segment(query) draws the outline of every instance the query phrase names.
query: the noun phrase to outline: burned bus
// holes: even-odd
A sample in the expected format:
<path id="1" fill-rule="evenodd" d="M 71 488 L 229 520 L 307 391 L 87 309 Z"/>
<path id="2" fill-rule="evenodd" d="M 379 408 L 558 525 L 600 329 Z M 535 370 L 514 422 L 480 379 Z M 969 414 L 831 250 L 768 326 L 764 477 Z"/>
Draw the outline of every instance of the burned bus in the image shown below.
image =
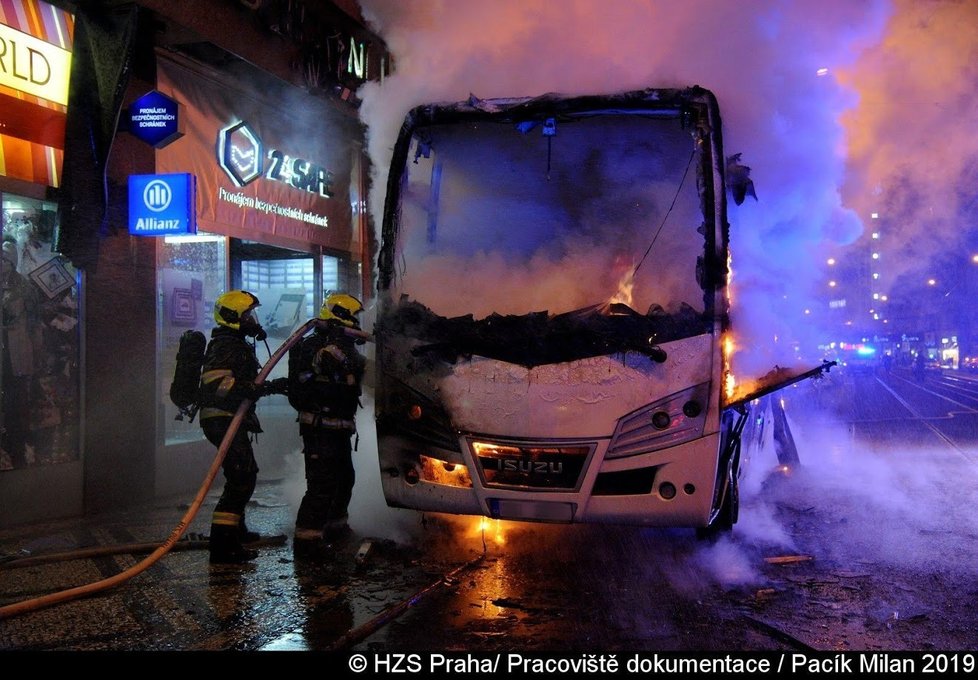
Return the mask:
<path id="1" fill-rule="evenodd" d="M 392 154 L 378 261 L 375 412 L 383 493 L 389 506 L 520 521 L 691 527 L 710 532 L 728 529 L 737 521 L 740 442 L 748 399 L 733 401 L 725 393 L 729 358 L 723 341 L 728 328 L 728 230 L 720 116 L 714 95 L 700 87 L 653 89 L 596 96 L 547 95 L 533 98 L 479 100 L 419 106 L 407 114 Z"/>

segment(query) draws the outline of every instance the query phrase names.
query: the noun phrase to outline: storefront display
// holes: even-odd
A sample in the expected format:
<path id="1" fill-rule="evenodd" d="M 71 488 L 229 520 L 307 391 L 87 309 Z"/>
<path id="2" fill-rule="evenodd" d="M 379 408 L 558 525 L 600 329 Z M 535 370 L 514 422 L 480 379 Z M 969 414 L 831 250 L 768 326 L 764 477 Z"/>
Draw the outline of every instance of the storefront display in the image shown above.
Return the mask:
<path id="1" fill-rule="evenodd" d="M 325 100 L 272 82 L 256 71 L 249 78 L 229 77 L 172 54 L 158 60 L 157 92 L 178 104 L 187 134 L 156 152 L 156 173 L 191 172 L 197 185 L 197 235 L 163 237 L 159 242 L 157 264 L 159 387 L 160 447 L 172 449 L 159 455 L 158 479 L 167 478 L 165 470 L 178 454 L 173 449 L 205 443 L 198 424 L 181 418 L 165 392 L 172 375 L 180 335 L 190 327 L 209 333 L 213 325 L 212 307 L 217 295 L 231 288 L 244 288 L 262 300 L 258 315 L 269 336 L 257 349 L 262 362 L 302 323 L 314 316 L 324 291 L 343 286 L 359 295 L 360 277 L 352 271 L 361 223 L 352 206 L 363 182 L 359 130 L 352 117 L 339 115 Z M 270 441 L 286 442 L 295 437 L 295 413 L 283 396 L 262 399 L 262 425 Z M 284 377 L 287 367 L 284 361 L 269 376 Z"/>
<path id="2" fill-rule="evenodd" d="M 0 366 L 0 389 L 3 399 L 0 408 L 0 470 L 18 469 L 38 465 L 70 462 L 78 459 L 79 369 L 79 313 L 77 275 L 71 263 L 52 251 L 56 216 L 55 204 L 2 193 L 3 246 L 0 272 L 3 282 L 3 302 L 1 311 L 3 360 Z"/>

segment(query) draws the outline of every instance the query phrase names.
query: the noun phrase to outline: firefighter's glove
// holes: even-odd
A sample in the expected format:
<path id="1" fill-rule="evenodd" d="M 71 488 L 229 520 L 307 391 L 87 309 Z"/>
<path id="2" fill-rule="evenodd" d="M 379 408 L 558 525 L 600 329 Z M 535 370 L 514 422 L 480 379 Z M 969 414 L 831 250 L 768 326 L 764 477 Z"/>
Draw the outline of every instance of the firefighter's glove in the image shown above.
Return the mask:
<path id="1" fill-rule="evenodd" d="M 288 393 L 288 378 L 284 377 L 280 378 L 274 379 L 263 384 L 263 391 L 262 396 L 265 396 L 279 394 L 284 395 Z"/>

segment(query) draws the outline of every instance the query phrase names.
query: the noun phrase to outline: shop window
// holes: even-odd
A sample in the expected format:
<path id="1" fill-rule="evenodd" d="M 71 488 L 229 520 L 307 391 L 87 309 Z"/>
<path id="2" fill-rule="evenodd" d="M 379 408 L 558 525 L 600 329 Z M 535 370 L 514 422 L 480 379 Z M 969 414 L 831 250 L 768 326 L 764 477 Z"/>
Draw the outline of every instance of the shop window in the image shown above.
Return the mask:
<path id="1" fill-rule="evenodd" d="M 2 205 L 2 258 L 0 264 L 3 300 L 0 315 L 2 358 L 0 365 L 0 434 L 0 470 L 69 462 L 79 460 L 80 372 L 80 334 L 77 274 L 72 264 L 53 250 L 57 207 L 53 203 L 2 193 L 0 197 Z"/>
<path id="2" fill-rule="evenodd" d="M 231 239 L 229 259 L 231 287 L 247 290 L 257 296 L 261 303 L 255 314 L 269 336 L 262 342 L 256 343 L 256 354 L 262 365 L 266 366 L 271 357 L 299 327 L 316 313 L 314 295 L 316 289 L 314 259 L 311 253 L 245 240 Z M 296 413 L 283 394 L 262 397 L 258 405 L 258 415 L 266 442 L 274 443 L 260 448 L 256 454 L 263 469 L 282 469 L 282 456 L 298 452 L 301 448 L 296 421 Z M 269 380 L 288 376 L 287 354 L 271 368 L 267 376 Z"/>
<path id="3" fill-rule="evenodd" d="M 324 296 L 332 292 L 344 292 L 363 300 L 363 290 L 360 284 L 361 269 L 359 264 L 354 263 L 348 259 L 328 256 L 324 256 L 322 260 L 323 280 L 323 292 Z"/>
<path id="4" fill-rule="evenodd" d="M 202 233 L 194 236 L 166 236 L 158 249 L 158 298 L 160 305 L 158 312 L 159 372 L 157 383 L 160 388 L 158 402 L 163 421 L 160 428 L 166 445 L 173 445 L 204 440 L 198 421 L 190 422 L 182 416 L 169 399 L 169 387 L 173 376 L 180 336 L 188 329 L 198 329 L 208 335 L 213 325 L 213 308 L 215 299 L 225 290 L 226 272 L 226 239 L 222 236 Z"/>
<path id="5" fill-rule="evenodd" d="M 339 269 L 340 262 L 338 258 L 327 256 L 322 257 L 323 279 L 323 287 L 324 291 L 341 290 L 340 282 Z"/>
<path id="6" fill-rule="evenodd" d="M 261 302 L 256 316 L 268 334 L 269 343 L 274 342 L 278 345 L 286 339 L 313 314 L 315 282 L 314 261 L 309 253 L 245 241 L 232 240 L 232 251 L 231 255 L 233 287 L 247 290 L 257 296 Z"/>

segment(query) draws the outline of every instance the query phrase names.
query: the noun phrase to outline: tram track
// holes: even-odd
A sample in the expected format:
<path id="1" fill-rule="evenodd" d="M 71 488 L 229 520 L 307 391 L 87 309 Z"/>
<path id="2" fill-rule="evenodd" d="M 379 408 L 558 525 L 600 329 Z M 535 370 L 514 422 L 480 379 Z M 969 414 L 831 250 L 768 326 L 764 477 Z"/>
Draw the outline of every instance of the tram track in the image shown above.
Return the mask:
<path id="1" fill-rule="evenodd" d="M 927 393 L 944 398 L 970 412 L 978 412 L 978 381 L 946 374 L 942 374 L 934 381 L 925 381 L 922 385 L 901 377 L 897 378 L 908 383 L 916 384 Z M 944 391 L 935 391 L 934 386 Z M 931 385 L 930 390 L 925 385 Z"/>
<path id="2" fill-rule="evenodd" d="M 883 442 L 892 447 L 916 446 L 921 435 L 932 438 L 972 464 L 978 464 L 978 380 L 965 376 L 929 375 L 922 381 L 914 379 L 908 371 L 895 370 L 889 373 L 861 373 L 843 374 L 843 380 L 835 383 L 831 391 L 818 396 L 804 395 L 798 402 L 803 414 L 820 412 L 848 428 L 851 435 L 876 441 L 877 445 Z"/>
<path id="3" fill-rule="evenodd" d="M 978 458 L 961 448 L 957 443 L 938 428 L 932 421 L 934 419 L 926 417 L 922 414 L 909 402 L 901 396 L 891 387 L 878 377 L 875 380 L 904 408 L 919 422 L 925 427 L 936 435 L 939 439 L 945 443 L 971 463 L 978 464 Z M 938 394 L 935 391 L 930 393 L 959 405 L 964 406 L 958 402 Z M 974 413 L 978 413 L 973 409 L 968 409 Z M 953 414 L 949 413 L 949 417 Z"/>

